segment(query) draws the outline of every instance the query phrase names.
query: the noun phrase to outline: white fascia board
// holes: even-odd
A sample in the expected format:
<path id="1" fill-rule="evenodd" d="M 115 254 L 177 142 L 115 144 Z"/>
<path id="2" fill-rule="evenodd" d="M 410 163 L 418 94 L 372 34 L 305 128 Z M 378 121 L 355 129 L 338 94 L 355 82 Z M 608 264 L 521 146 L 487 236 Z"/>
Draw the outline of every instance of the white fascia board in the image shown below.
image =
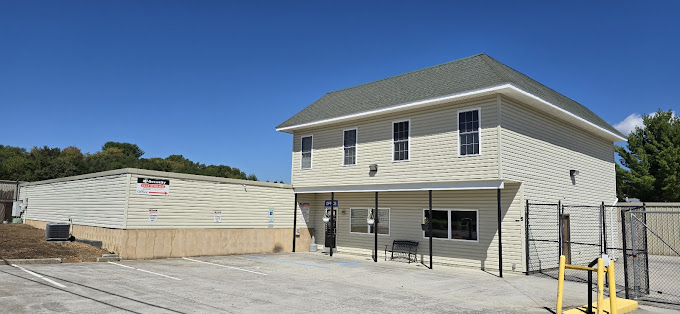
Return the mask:
<path id="1" fill-rule="evenodd" d="M 381 114 L 394 112 L 418 106 L 434 105 L 457 100 L 459 99 L 476 97 L 494 93 L 500 93 L 511 97 L 519 95 L 523 96 L 535 102 L 534 106 L 544 110 L 584 128 L 600 134 L 602 136 L 615 142 L 628 140 L 626 138 L 616 134 L 576 115 L 517 87 L 512 84 L 508 83 L 487 88 L 458 93 L 440 97 L 417 101 L 369 111 L 307 123 L 285 127 L 277 128 L 276 131 L 291 133 L 295 129 L 322 125 L 354 119 L 367 117 Z"/>
<path id="2" fill-rule="evenodd" d="M 490 94 L 496 92 L 501 89 L 509 87 L 511 84 L 504 84 L 498 86 L 458 93 L 440 97 L 406 103 L 379 109 L 367 111 L 349 115 L 327 119 L 285 127 L 277 128 L 276 131 L 287 132 L 295 129 L 326 124 L 336 122 L 386 113 L 397 111 L 423 105 L 431 105 L 451 101 L 460 98 L 475 96 L 478 96 L 485 93 Z"/>
<path id="3" fill-rule="evenodd" d="M 495 189 L 504 189 L 504 182 L 501 180 L 494 180 L 492 181 L 474 181 L 452 182 L 418 183 L 392 184 L 378 185 L 358 185 L 336 186 L 306 187 L 294 187 L 295 193 L 314 193 L 347 192 L 383 192 L 406 191 L 446 190 L 472 190 Z"/>
<path id="4" fill-rule="evenodd" d="M 583 128 L 590 129 L 596 132 L 602 132 L 607 135 L 603 137 L 610 139 L 614 141 L 627 141 L 627 138 L 623 137 L 614 133 L 580 117 L 574 114 L 551 103 L 546 101 L 539 97 L 535 95 L 525 91 L 513 85 L 508 84 L 510 89 L 514 92 L 518 93 L 523 96 L 527 97 L 553 110 L 559 111 L 559 115 L 553 114 L 554 115 L 560 117 L 561 114 L 563 119 L 567 120 Z M 570 120 L 575 119 L 576 121 Z"/>

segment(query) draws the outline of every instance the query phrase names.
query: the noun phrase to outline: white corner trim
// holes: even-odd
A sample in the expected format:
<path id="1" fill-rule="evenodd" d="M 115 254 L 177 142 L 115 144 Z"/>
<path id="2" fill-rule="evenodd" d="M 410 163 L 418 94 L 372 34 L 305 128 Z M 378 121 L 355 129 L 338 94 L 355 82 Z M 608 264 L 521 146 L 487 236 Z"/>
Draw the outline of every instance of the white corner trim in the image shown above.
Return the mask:
<path id="1" fill-rule="evenodd" d="M 376 192 L 399 191 L 415 191 L 438 190 L 470 190 L 493 189 L 504 189 L 504 182 L 501 180 L 494 180 L 490 181 L 472 181 L 450 182 L 418 183 L 387 184 L 377 185 L 358 185 L 336 186 L 297 187 L 294 187 L 294 193 L 320 193 L 343 192 Z"/>

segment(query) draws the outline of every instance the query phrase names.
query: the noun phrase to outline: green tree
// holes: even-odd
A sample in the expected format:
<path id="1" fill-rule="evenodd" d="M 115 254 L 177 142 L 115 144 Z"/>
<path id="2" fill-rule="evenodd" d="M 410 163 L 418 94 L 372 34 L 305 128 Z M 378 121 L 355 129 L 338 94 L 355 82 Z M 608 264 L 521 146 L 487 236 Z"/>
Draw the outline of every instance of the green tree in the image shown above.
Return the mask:
<path id="1" fill-rule="evenodd" d="M 144 151 L 140 149 L 138 145 L 129 143 L 124 143 L 109 141 L 104 144 L 101 151 L 106 151 L 110 149 L 119 149 L 126 157 L 130 157 L 139 158 L 144 155 Z"/>
<path id="2" fill-rule="evenodd" d="M 249 175 L 236 168 L 225 165 L 207 165 L 189 160 L 181 155 L 171 155 L 166 158 L 141 158 L 145 153 L 137 144 L 114 142 L 107 142 L 102 146 L 102 150 L 96 153 L 84 155 L 78 147 L 67 147 L 63 149 L 46 147 L 35 147 L 28 151 L 23 148 L 0 145 L 0 179 L 27 181 L 35 181 L 124 168 L 138 168 L 152 170 L 231 178 L 252 180 L 257 181 L 257 177 L 253 174 Z"/>
<path id="3" fill-rule="evenodd" d="M 623 147 L 614 147 L 621 158 L 620 162 L 623 167 L 616 167 L 617 189 L 620 198 L 626 196 L 635 197 L 648 202 L 653 201 L 675 202 L 680 201 L 680 120 L 670 111 L 659 111 L 654 114 L 643 116 L 644 127 L 638 127 L 628 135 L 627 145 Z"/>

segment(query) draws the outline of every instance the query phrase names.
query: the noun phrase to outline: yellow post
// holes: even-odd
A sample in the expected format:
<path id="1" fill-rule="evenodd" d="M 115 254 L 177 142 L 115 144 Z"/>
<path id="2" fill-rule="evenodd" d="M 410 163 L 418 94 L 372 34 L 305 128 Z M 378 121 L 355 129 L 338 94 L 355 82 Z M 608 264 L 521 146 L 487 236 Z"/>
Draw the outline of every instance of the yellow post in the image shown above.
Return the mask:
<path id="1" fill-rule="evenodd" d="M 607 269 L 608 276 L 609 282 L 609 286 L 610 308 L 610 314 L 617 314 L 616 301 L 616 289 L 615 280 L 614 265 L 614 261 L 612 260 L 611 259 L 609 267 Z"/>
<path id="2" fill-rule="evenodd" d="M 597 312 L 598 314 L 602 314 L 603 312 L 603 298 L 604 290 L 604 263 L 602 258 L 598 258 L 597 265 L 597 284 L 598 288 L 597 301 Z"/>
<path id="3" fill-rule="evenodd" d="M 558 283 L 557 303 L 556 312 L 556 314 L 562 314 L 563 290 L 565 267 L 565 255 L 561 255 L 559 261 Z"/>

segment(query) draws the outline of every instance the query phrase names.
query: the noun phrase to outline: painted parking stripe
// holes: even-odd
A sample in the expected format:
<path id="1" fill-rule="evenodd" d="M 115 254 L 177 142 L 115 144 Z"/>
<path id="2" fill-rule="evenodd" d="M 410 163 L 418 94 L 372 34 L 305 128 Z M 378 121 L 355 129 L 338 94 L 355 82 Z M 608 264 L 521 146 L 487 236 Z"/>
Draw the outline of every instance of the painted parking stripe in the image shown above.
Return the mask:
<path id="1" fill-rule="evenodd" d="M 57 282 L 54 281 L 39 274 L 35 273 L 20 266 L 13 264 L 10 265 L 13 267 L 15 267 L 34 276 L 39 278 L 52 284 L 62 288 L 66 288 L 66 286 Z"/>
<path id="2" fill-rule="evenodd" d="M 243 255 L 243 256 L 261 259 L 275 261 L 280 262 L 293 264 L 310 267 L 320 268 L 325 269 L 329 269 L 329 267 L 314 265 L 301 263 L 297 262 L 282 260 L 264 257 L 260 256 L 248 255 Z"/>
<path id="3" fill-rule="evenodd" d="M 132 269 L 137 270 L 143 272 L 152 274 L 168 278 L 175 280 L 181 280 L 181 279 L 174 277 L 154 272 L 141 269 L 134 267 L 129 266 L 113 262 L 108 262 L 108 263 L 116 265 L 123 267 Z"/>
<path id="4" fill-rule="evenodd" d="M 267 275 L 267 274 L 255 271 L 244 269 L 238 268 L 236 267 L 219 264 L 208 262 L 198 260 L 185 257 L 183 257 L 183 259 L 196 262 L 212 265 L 226 268 L 233 269 L 241 271 L 253 273 L 261 275 Z"/>

